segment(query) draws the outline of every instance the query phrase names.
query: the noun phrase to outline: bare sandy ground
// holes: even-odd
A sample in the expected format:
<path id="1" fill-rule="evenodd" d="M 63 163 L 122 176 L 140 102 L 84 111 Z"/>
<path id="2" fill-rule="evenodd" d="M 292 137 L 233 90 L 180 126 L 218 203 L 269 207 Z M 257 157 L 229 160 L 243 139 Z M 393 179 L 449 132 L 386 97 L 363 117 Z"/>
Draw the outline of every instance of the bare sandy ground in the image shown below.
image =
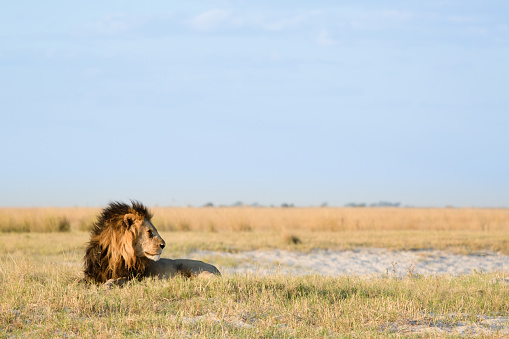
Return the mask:
<path id="1" fill-rule="evenodd" d="M 205 260 L 211 263 L 225 263 L 217 265 L 224 274 L 253 274 L 262 275 L 277 274 L 298 275 L 315 274 L 333 276 L 343 275 L 403 277 L 409 275 L 461 275 L 476 272 L 502 272 L 503 277 L 509 276 L 509 256 L 495 253 L 485 253 L 474 255 L 460 255 L 438 250 L 406 251 L 391 251 L 384 249 L 355 249 L 357 250 L 339 251 L 316 250 L 309 253 L 293 252 L 280 250 L 249 251 L 237 253 L 198 251 L 191 253 L 191 258 Z M 445 336 L 474 337 L 509 337 L 509 317 L 460 314 L 447 314 L 434 316 L 430 314 L 424 314 L 418 319 L 403 319 L 379 329 L 381 334 L 407 335 L 441 337 Z M 502 284 L 509 288 L 509 278 L 492 279 L 492 283 Z M 252 326 L 237 319 L 236 326 Z M 452 322 L 447 319 L 452 317 L 465 320 Z M 215 320 L 214 316 L 204 316 L 209 320 Z M 190 319 L 190 321 L 201 321 L 206 319 Z"/>
<path id="2" fill-rule="evenodd" d="M 455 275 L 468 274 L 474 272 L 488 272 L 509 270 L 509 256 L 492 253 L 486 253 L 474 255 L 460 255 L 438 250 L 406 251 L 392 251 L 384 249 L 358 249 L 354 250 L 340 251 L 317 250 L 307 253 L 278 250 L 250 251 L 235 253 L 204 251 L 198 251 L 191 253 L 191 257 L 195 259 L 205 258 L 209 262 L 227 262 L 231 264 L 221 268 L 222 272 L 229 274 L 239 274 L 248 273 L 264 275 L 277 273 L 295 275 L 315 274 L 332 276 L 345 275 L 357 275 L 361 276 L 387 274 L 402 276 L 407 275 L 410 271 L 414 274 L 433 275 L 451 274 Z"/>

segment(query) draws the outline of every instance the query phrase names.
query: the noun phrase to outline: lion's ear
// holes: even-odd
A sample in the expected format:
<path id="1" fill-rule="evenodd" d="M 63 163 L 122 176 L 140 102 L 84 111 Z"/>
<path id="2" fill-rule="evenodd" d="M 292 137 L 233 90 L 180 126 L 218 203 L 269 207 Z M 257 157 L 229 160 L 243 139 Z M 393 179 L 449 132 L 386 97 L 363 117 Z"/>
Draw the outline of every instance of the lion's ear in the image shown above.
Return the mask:
<path id="1" fill-rule="evenodd" d="M 131 213 L 128 213 L 124 215 L 124 223 L 125 227 L 129 229 L 134 223 L 136 219 L 136 217 L 135 215 Z"/>

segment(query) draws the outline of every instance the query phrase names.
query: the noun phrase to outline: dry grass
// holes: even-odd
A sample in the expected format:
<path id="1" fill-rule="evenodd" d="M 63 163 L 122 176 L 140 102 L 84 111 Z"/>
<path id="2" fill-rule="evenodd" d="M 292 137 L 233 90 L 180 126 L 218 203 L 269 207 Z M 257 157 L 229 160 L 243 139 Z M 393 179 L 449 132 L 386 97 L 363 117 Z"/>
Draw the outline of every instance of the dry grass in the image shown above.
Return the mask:
<path id="1" fill-rule="evenodd" d="M 74 254 L 55 263 L 28 256 L 22 258 L 14 255 L 0 260 L 0 337 L 78 337 L 82 338 L 166 337 L 170 338 L 283 337 L 306 338 L 347 336 L 373 338 L 390 335 L 392 325 L 420 322 L 428 324 L 441 323 L 446 328 L 466 319 L 479 323 L 478 316 L 506 316 L 509 305 L 509 288 L 489 282 L 497 274 L 454 277 L 407 278 L 399 280 L 390 277 L 371 279 L 344 276 L 338 277 L 307 276 L 303 277 L 272 276 L 268 277 L 246 276 L 224 277 L 207 281 L 178 278 L 162 281 L 148 279 L 110 290 L 78 283 L 80 272 L 78 259 Z M 497 337 L 497 332 L 492 332 L 491 337 Z M 451 315 L 445 321 L 442 315 Z M 420 337 L 435 337 L 431 334 Z"/>
<path id="2" fill-rule="evenodd" d="M 452 209 L 377 208 L 168 208 L 155 207 L 151 209 L 154 214 L 153 222 L 170 245 L 168 250 L 180 255 L 196 248 L 202 249 L 234 251 L 277 248 L 292 250 L 308 251 L 314 248 L 333 249 L 339 250 L 360 247 L 381 247 L 404 250 L 428 249 L 432 248 L 450 250 L 459 253 L 469 253 L 481 251 L 493 251 L 509 254 L 509 209 Z M 70 230 L 86 241 L 86 234 L 82 235 L 77 231 L 88 230 L 100 212 L 100 208 L 0 208 L 0 232 L 41 232 Z"/>
<path id="3" fill-rule="evenodd" d="M 406 208 L 246 208 L 153 208 L 155 224 L 162 230 L 237 231 L 264 230 L 285 230 L 289 231 L 300 230 L 342 232 L 341 231 L 400 230 L 443 231 L 509 231 L 509 209 L 476 209 L 432 208 L 426 209 Z"/>
<path id="4" fill-rule="evenodd" d="M 181 255 L 195 249 L 234 252 L 262 249 L 281 249 L 293 251 L 309 252 L 314 249 L 342 250 L 360 248 L 386 248 L 392 250 L 417 250 L 432 249 L 445 250 L 460 254 L 471 254 L 481 252 L 497 252 L 509 255 L 509 232 L 490 232 L 470 231 L 466 232 L 444 231 L 357 231 L 335 232 L 296 231 L 290 234 L 271 231 L 234 232 L 229 231 L 219 232 L 161 232 L 168 245 L 166 251 Z M 296 244 L 293 238 L 298 239 Z"/>
<path id="5" fill-rule="evenodd" d="M 247 207 L 193 208 L 151 207 L 154 214 L 154 223 L 160 231 L 240 231 L 283 231 L 290 232 L 303 230 L 336 232 L 353 231 L 396 231 L 400 230 L 433 231 L 484 231 L 488 232 L 509 231 L 509 209 L 492 209 L 418 208 L 253 208 Z M 44 225 L 48 219 L 65 219 L 73 229 L 86 230 L 95 219 L 101 208 L 76 208 L 0 208 L 0 232 L 16 231 L 11 225 L 19 225 L 19 229 L 25 231 L 39 231 L 40 225 Z"/>
<path id="6" fill-rule="evenodd" d="M 0 232 L 66 232 L 72 229 L 88 229 L 95 218 L 95 214 L 99 213 L 100 209 L 78 208 L 0 208 Z"/>
<path id="7" fill-rule="evenodd" d="M 360 248 L 387 248 L 393 250 L 439 249 L 461 254 L 469 254 L 488 251 L 498 252 L 509 255 L 509 234 L 502 232 L 453 232 L 449 231 L 435 232 L 418 231 L 328 232 L 299 231 L 291 235 L 298 238 L 301 242 L 296 244 L 285 235 L 277 231 L 225 232 L 205 232 L 165 231 L 160 233 L 167 244 L 163 256 L 172 258 L 184 256 L 194 250 L 198 249 L 202 250 L 236 252 L 261 249 L 280 249 L 294 251 L 308 252 L 314 249 L 342 250 Z M 15 253 L 48 259 L 63 253 L 69 255 L 77 252 L 83 255 L 89 236 L 88 232 L 78 231 L 72 231 L 65 233 L 0 233 L 0 256 L 11 255 Z M 41 244 L 51 244 L 51 246 L 41 246 Z"/>
<path id="8" fill-rule="evenodd" d="M 447 330 L 466 320 L 482 326 L 479 316 L 508 316 L 509 290 L 505 285 L 489 283 L 491 279 L 508 275 L 502 272 L 454 277 L 450 276 L 395 279 L 389 276 L 369 279 L 352 276 L 329 277 L 313 276 L 296 277 L 280 276 L 226 276 L 208 281 L 175 279 L 165 281 L 147 280 L 108 290 L 79 283 L 84 250 L 89 234 L 83 231 L 101 209 L 0 209 L 1 218 L 30 216 L 35 224 L 49 217 L 63 217 L 70 221 L 71 231 L 64 233 L 0 233 L 0 337 L 70 337 L 97 338 L 150 337 L 221 337 L 277 337 L 288 338 L 401 336 L 401 329 L 413 324 L 438 324 Z M 509 233 L 507 229 L 507 210 L 463 210 L 357 209 L 164 209 L 154 208 L 156 227 L 179 230 L 161 232 L 168 245 L 164 257 L 177 257 L 195 249 L 231 251 L 272 248 L 306 251 L 316 248 L 387 247 L 397 249 L 437 248 L 463 252 L 483 250 L 497 250 L 509 255 Z M 320 228 L 324 220 L 341 220 L 340 216 L 359 229 Z M 421 228 L 411 229 L 401 228 L 410 221 Z M 479 337 L 500 337 L 495 330 Z M 437 337 L 433 333 L 419 337 Z M 182 222 L 185 227 L 172 227 Z"/>

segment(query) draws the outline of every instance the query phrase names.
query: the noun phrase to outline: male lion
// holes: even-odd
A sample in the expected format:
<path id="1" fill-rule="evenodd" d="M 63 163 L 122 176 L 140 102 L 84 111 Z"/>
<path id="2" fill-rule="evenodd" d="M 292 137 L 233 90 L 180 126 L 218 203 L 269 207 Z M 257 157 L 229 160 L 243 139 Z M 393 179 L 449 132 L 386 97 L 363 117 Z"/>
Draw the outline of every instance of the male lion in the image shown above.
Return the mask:
<path id="1" fill-rule="evenodd" d="M 130 279 L 152 276 L 162 278 L 168 278 L 178 274 L 188 277 L 209 277 L 213 275 L 220 275 L 218 269 L 212 265 L 200 261 L 184 259 L 160 259 L 165 243 L 151 221 L 152 215 L 143 204 L 132 200 L 132 206 L 119 202 L 112 202 L 101 213 L 91 232 L 91 238 L 86 250 L 84 261 L 84 270 L 85 280 L 98 283 L 106 283 L 108 287 L 114 284 L 121 285 Z"/>

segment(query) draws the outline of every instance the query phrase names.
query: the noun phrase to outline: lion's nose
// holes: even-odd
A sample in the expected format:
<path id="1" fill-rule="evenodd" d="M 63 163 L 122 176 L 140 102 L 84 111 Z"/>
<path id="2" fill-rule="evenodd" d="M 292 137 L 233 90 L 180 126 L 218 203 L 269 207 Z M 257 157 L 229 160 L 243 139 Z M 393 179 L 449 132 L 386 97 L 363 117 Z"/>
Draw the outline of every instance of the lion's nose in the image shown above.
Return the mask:
<path id="1" fill-rule="evenodd" d="M 161 243 L 163 244 L 160 244 L 161 249 L 164 249 L 165 245 L 165 243 Z"/>

